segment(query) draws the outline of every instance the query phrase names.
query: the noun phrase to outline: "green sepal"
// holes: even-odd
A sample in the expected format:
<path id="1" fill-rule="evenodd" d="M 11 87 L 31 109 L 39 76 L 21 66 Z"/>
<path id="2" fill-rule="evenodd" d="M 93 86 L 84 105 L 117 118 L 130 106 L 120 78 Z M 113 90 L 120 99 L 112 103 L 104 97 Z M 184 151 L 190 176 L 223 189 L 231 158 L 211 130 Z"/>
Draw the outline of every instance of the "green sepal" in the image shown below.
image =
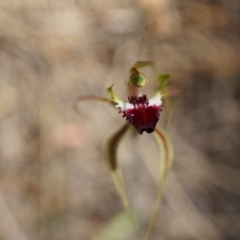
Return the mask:
<path id="1" fill-rule="evenodd" d="M 159 86 L 158 87 L 158 91 L 161 91 L 171 82 L 172 78 L 171 80 L 171 75 L 169 74 L 163 74 L 159 76 L 158 79 Z"/>
<path id="2" fill-rule="evenodd" d="M 155 65 L 153 61 L 149 60 L 151 61 L 139 61 L 135 62 L 135 64 L 131 67 L 130 71 L 131 73 L 132 69 L 144 68 L 145 67 L 151 66 L 151 67 Z"/>

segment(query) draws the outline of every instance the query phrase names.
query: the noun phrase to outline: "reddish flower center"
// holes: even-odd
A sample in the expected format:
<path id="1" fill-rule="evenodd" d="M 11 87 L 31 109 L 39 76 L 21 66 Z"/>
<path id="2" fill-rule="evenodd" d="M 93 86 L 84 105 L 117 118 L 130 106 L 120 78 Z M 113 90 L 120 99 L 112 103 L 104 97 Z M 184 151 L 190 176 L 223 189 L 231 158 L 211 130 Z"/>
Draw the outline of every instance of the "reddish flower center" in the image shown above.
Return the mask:
<path id="1" fill-rule="evenodd" d="M 160 113 L 161 110 L 162 112 L 162 105 L 159 106 L 155 105 L 149 105 L 148 99 L 147 99 L 146 95 L 142 95 L 144 96 L 136 97 L 130 97 L 128 98 L 130 103 L 133 104 L 133 108 L 127 109 L 119 112 L 123 112 L 123 117 L 126 117 L 126 121 L 127 120 L 135 127 L 139 134 L 141 134 L 145 131 L 148 133 L 152 133 L 154 130 L 159 119 Z"/>

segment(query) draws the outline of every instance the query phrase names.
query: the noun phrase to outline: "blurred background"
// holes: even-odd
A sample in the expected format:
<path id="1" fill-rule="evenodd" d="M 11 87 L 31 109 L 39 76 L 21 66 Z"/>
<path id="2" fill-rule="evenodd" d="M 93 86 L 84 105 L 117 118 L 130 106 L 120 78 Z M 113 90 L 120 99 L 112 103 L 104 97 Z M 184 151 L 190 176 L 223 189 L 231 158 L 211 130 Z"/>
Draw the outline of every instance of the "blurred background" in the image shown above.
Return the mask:
<path id="1" fill-rule="evenodd" d="M 37 0 L 5 1 L 0 2 L 0 240 L 53 240 L 58 239 L 79 240 L 97 239 L 108 240 L 133 239 L 130 228 L 123 217 L 123 208 L 113 184 L 104 157 L 104 149 L 107 138 L 125 122 L 115 109 L 101 103 L 89 102 L 78 104 L 78 112 L 72 107 L 77 96 L 93 94 L 106 97 L 105 89 L 114 83 L 115 90 L 121 98 L 128 99 L 124 83 L 128 76 L 129 67 L 137 60 L 154 60 L 162 73 L 170 73 L 174 79 L 173 84 L 184 90 L 182 96 L 176 98 L 175 111 L 172 126 L 167 129 L 171 136 L 175 150 L 175 161 L 167 182 L 159 216 L 150 238 L 152 240 L 240 240 L 240 64 L 239 58 L 240 24 L 240 1 L 214 0 L 191 1 L 143 0 L 136 1 L 90 0 Z M 157 168 L 158 149 L 150 135 L 144 133 L 134 144 L 129 133 L 119 149 L 119 158 L 130 203 L 135 210 L 140 232 L 144 232 L 155 196 L 158 176 Z M 146 69 L 145 73 L 150 79 L 145 91 L 152 95 L 158 86 L 151 71 Z"/>

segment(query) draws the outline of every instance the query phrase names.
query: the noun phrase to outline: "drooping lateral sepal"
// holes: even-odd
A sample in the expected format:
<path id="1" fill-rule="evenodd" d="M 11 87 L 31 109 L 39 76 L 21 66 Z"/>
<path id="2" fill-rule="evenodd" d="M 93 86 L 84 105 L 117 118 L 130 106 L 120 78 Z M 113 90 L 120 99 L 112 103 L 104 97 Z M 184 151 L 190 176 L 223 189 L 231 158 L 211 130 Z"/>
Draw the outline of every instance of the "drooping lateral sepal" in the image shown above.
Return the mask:
<path id="1" fill-rule="evenodd" d="M 160 165 L 159 172 L 159 180 L 157 194 L 155 201 L 150 218 L 148 224 L 147 230 L 143 239 L 144 240 L 148 240 L 152 229 L 155 223 L 158 213 L 160 204 L 162 197 L 165 184 L 168 173 L 172 165 L 174 156 L 174 152 L 172 144 L 169 135 L 161 128 L 157 127 L 153 133 L 152 135 L 155 139 L 159 148 L 160 152 L 160 156 L 159 161 Z"/>
<path id="2" fill-rule="evenodd" d="M 106 146 L 107 153 L 107 157 L 108 163 L 112 171 L 115 171 L 113 170 L 117 169 L 117 149 L 120 142 L 122 138 L 125 134 L 129 128 L 130 127 L 128 124 L 124 124 L 124 126 L 120 128 L 117 132 L 110 137 L 107 143 L 107 148 Z"/>
<path id="3" fill-rule="evenodd" d="M 126 133 L 130 126 L 129 124 L 126 124 L 111 136 L 107 143 L 106 149 L 107 151 L 107 160 L 111 171 L 111 175 L 122 202 L 123 205 L 126 211 L 133 226 L 133 227 L 136 237 L 137 240 L 139 239 L 137 231 L 137 227 L 134 218 L 132 214 L 124 188 L 123 183 L 121 172 L 119 168 L 118 169 L 117 156 L 117 150 L 120 142 L 123 137 Z"/>

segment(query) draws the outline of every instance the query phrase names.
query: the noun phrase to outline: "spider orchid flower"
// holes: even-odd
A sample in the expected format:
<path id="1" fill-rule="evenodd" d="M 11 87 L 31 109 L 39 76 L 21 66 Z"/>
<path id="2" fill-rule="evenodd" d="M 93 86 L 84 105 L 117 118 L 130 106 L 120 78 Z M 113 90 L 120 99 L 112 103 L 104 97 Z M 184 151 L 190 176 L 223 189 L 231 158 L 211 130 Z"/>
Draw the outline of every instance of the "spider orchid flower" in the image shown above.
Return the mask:
<path id="1" fill-rule="evenodd" d="M 96 96 L 83 96 L 77 99 L 79 101 L 92 100 L 101 101 L 103 100 L 115 106 L 127 121 L 120 129 L 109 138 L 106 148 L 108 163 L 110 167 L 112 177 L 120 197 L 127 213 L 133 225 L 133 228 L 137 239 L 140 239 L 138 235 L 137 227 L 135 223 L 134 218 L 130 210 L 129 204 L 126 196 L 120 171 L 118 167 L 117 155 L 117 151 L 119 144 L 130 126 L 130 124 L 134 126 L 138 133 L 141 134 L 145 131 L 152 134 L 158 144 L 160 151 L 160 172 L 159 185 L 157 191 L 157 195 L 149 221 L 147 230 L 144 236 L 144 240 L 147 240 L 156 219 L 157 214 L 167 174 L 172 164 L 173 158 L 173 150 L 171 142 L 168 135 L 163 129 L 156 127 L 163 109 L 163 104 L 168 115 L 172 113 L 168 111 L 170 105 L 167 97 L 170 92 L 167 87 L 171 79 L 170 74 L 163 74 L 158 77 L 158 87 L 156 93 L 150 98 L 140 92 L 140 89 L 142 89 L 148 81 L 144 74 L 139 71 L 139 68 L 150 66 L 156 73 L 158 72 L 153 62 L 151 61 L 137 61 L 130 69 L 130 76 L 127 83 L 129 92 L 128 101 L 124 101 L 117 97 L 117 96 L 113 90 L 113 85 L 106 89 L 108 95 L 110 95 L 110 99 Z"/>
<path id="2" fill-rule="evenodd" d="M 155 95 L 149 99 L 146 95 L 142 95 L 139 90 L 139 89 L 143 87 L 147 81 L 146 77 L 136 69 L 134 66 L 130 71 L 131 75 L 128 84 L 130 96 L 128 98 L 128 102 L 123 101 L 119 99 L 113 90 L 113 84 L 105 91 L 111 96 L 111 100 L 115 105 L 115 107 L 119 109 L 119 113 L 122 113 L 128 122 L 134 126 L 139 134 L 141 134 L 145 131 L 148 133 L 152 133 L 155 129 L 157 123 L 159 119 L 161 111 L 163 110 L 163 98 L 162 100 L 163 95 L 162 91 L 170 80 L 170 74 L 160 75 L 158 79 L 159 85 L 157 91 Z M 138 62 L 136 63 L 140 64 L 143 62 Z"/>

